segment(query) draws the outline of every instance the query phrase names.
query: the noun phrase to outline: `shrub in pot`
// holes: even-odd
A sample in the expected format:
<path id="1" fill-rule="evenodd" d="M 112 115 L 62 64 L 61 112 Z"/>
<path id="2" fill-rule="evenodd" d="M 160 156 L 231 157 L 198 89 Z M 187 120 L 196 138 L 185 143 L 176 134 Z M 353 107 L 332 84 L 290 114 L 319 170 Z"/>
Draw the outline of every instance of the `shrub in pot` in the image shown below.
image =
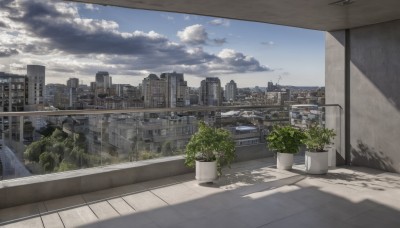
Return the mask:
<path id="1" fill-rule="evenodd" d="M 301 130 L 294 127 L 290 125 L 286 125 L 282 126 L 276 125 L 266 138 L 268 145 L 269 149 L 277 152 L 277 168 L 287 170 L 291 169 L 293 164 L 293 154 L 298 152 L 304 138 L 304 134 Z"/>
<path id="2" fill-rule="evenodd" d="M 328 172 L 328 152 L 325 148 L 325 146 L 329 145 L 333 139 L 336 135 L 333 129 L 324 128 L 316 125 L 311 127 L 305 131 L 305 137 L 302 142 L 306 145 L 307 149 L 305 156 L 305 162 L 306 172 L 312 174 L 324 174 Z"/>
<path id="3" fill-rule="evenodd" d="M 209 127 L 204 122 L 200 122 L 198 131 L 192 136 L 186 147 L 186 155 L 185 164 L 190 167 L 196 167 L 196 179 L 201 183 L 211 182 L 221 175 L 222 167 L 226 165 L 230 167 L 230 163 L 235 159 L 235 143 L 231 136 L 230 132 L 224 129 Z"/>

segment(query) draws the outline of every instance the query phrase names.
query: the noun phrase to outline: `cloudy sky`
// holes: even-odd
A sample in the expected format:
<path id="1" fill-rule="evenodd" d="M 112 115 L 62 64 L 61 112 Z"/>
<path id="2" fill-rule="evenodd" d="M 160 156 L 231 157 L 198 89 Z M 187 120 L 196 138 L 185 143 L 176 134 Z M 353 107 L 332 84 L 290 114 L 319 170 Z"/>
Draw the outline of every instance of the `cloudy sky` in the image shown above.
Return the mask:
<path id="1" fill-rule="evenodd" d="M 239 87 L 256 86 L 266 86 L 267 82 L 271 81 L 286 85 L 301 85 L 324 86 L 324 32 L 258 23 L 182 14 L 128 9 L 106 6 L 91 5 L 52 0 L 0 0 L 0 71 L 25 74 L 27 64 L 38 64 L 46 66 L 46 83 L 65 83 L 69 77 L 78 77 L 86 84 L 94 80 L 94 76 L 97 71 L 108 71 L 112 75 L 114 83 L 129 83 L 136 86 L 148 74 L 174 71 L 183 73 L 190 86 L 199 86 L 202 79 L 208 76 L 219 77 L 223 84 L 233 79 L 237 82 Z"/>

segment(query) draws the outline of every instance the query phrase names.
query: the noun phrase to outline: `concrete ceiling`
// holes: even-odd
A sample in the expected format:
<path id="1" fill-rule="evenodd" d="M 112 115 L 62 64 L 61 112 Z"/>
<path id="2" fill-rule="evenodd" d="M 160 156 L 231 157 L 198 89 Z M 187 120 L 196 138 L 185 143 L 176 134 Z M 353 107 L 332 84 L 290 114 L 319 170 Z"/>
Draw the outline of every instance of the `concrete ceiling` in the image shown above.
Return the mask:
<path id="1" fill-rule="evenodd" d="M 343 6 L 330 4 L 339 0 L 68 0 L 73 1 L 131 8 L 185 13 L 235 19 L 261 22 L 327 31 L 358 27 L 373 24 L 400 19 L 400 0 L 351 0 L 353 3 Z"/>

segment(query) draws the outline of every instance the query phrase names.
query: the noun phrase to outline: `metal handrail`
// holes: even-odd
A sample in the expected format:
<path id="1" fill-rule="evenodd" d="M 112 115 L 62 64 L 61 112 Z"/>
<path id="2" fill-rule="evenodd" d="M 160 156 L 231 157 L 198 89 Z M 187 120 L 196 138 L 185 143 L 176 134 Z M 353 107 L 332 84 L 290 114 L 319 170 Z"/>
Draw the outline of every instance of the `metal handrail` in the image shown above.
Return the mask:
<path id="1" fill-rule="evenodd" d="M 0 117 L 7 116 L 55 116 L 78 115 L 87 115 L 110 114 L 133 113 L 141 113 L 145 112 L 149 113 L 172 112 L 185 112 L 208 111 L 219 111 L 233 109 L 252 109 L 285 108 L 289 108 L 297 105 L 258 105 L 254 106 L 250 105 L 243 106 L 194 106 L 182 108 L 142 108 L 120 109 L 98 109 L 76 110 L 69 110 L 47 111 L 6 112 L 0 112 Z M 320 105 L 317 107 L 325 107 L 336 106 L 343 109 L 339 104 L 326 104 L 324 105 Z"/>
<path id="2" fill-rule="evenodd" d="M 0 117 L 5 116 L 54 116 L 77 115 L 102 114 L 110 114 L 133 113 L 139 113 L 146 112 L 150 113 L 169 112 L 185 112 L 208 111 L 217 111 L 233 109 L 247 109 L 270 108 L 288 108 L 291 106 L 277 105 L 272 105 L 268 106 L 196 106 L 181 108 L 145 108 L 123 109 L 99 109 L 77 110 L 69 110 L 47 111 L 37 111 L 15 112 L 1 112 Z"/>

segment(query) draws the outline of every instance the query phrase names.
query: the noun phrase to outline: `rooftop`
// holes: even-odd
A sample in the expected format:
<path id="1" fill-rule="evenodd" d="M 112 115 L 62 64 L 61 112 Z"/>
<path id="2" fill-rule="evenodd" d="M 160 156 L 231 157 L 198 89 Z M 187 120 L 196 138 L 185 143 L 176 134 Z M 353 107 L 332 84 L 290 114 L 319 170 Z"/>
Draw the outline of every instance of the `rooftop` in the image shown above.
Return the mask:
<path id="1" fill-rule="evenodd" d="M 232 169 L 225 170 L 225 174 L 214 185 L 197 185 L 193 173 L 145 182 L 84 194 L 0 210 L 0 225 L 7 227 L 172 227 L 335 227 L 400 227 L 399 213 L 400 209 L 400 175 L 362 167 L 343 167 L 331 169 L 327 175 L 318 176 L 304 175 L 302 163 L 305 157 L 297 156 L 295 160 L 296 164 L 291 171 L 276 170 L 274 158 L 267 158 L 232 164 Z"/>

